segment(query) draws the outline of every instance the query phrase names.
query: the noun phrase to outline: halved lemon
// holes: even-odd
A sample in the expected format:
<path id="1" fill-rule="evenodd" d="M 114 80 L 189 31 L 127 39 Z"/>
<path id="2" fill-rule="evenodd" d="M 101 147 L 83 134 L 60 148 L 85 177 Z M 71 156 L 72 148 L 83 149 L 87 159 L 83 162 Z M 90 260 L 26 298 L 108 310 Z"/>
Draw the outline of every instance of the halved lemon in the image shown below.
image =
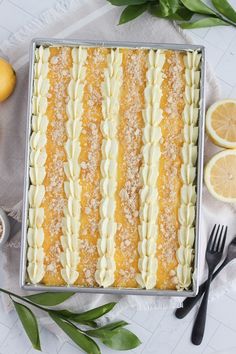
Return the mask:
<path id="1" fill-rule="evenodd" d="M 211 159 L 207 164 L 205 168 L 205 183 L 209 191 L 213 196 L 219 200 L 226 202 L 236 202 L 236 150 L 225 150 L 214 155 Z"/>
<path id="2" fill-rule="evenodd" d="M 212 139 L 216 145 L 223 147 L 230 148 L 236 148 L 236 100 L 227 99 L 229 100 L 222 100 L 215 103 L 208 109 L 206 117 L 206 129 L 209 135 Z"/>

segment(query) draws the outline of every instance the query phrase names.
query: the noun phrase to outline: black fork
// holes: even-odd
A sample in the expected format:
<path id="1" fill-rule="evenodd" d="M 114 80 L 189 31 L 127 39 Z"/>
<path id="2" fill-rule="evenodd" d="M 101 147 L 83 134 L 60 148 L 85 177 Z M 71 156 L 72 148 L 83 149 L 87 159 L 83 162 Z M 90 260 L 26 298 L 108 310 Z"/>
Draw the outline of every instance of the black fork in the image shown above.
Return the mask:
<path id="1" fill-rule="evenodd" d="M 191 340 L 194 345 L 200 345 L 202 341 L 204 334 L 206 319 L 208 300 L 210 285 L 212 279 L 213 273 L 216 267 L 220 261 L 222 257 L 227 233 L 227 225 L 226 227 L 218 225 L 214 225 L 213 229 L 210 236 L 207 246 L 206 253 L 206 260 L 208 267 L 208 277 L 206 285 L 206 290 L 203 298 L 193 327 Z"/>

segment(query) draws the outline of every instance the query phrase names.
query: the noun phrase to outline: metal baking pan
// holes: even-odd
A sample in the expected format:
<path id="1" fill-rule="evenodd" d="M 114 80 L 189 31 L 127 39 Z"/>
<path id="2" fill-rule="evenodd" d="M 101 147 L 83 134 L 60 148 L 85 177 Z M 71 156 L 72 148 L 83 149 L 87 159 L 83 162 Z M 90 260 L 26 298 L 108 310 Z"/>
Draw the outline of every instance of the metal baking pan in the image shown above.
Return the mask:
<path id="1" fill-rule="evenodd" d="M 202 46 L 186 44 L 179 45 L 175 44 L 144 43 L 122 42 L 89 41 L 85 40 L 72 40 L 50 39 L 39 38 L 33 40 L 30 47 L 29 70 L 29 79 L 28 102 L 26 135 L 25 164 L 24 185 L 23 208 L 22 228 L 21 251 L 20 278 L 20 287 L 25 290 L 36 291 L 52 291 L 56 292 L 63 291 L 71 291 L 85 293 L 94 293 L 130 295 L 157 296 L 174 296 L 191 297 L 196 295 L 198 291 L 198 275 L 199 263 L 200 241 L 201 215 L 202 195 L 203 171 L 204 144 L 205 110 L 205 70 L 206 66 L 205 61 L 205 48 Z M 167 290 L 151 289 L 153 290 L 138 289 L 116 288 L 112 287 L 106 288 L 90 288 L 74 286 L 47 286 L 42 284 L 34 285 L 30 284 L 27 280 L 27 229 L 28 207 L 29 173 L 29 143 L 31 132 L 31 122 L 32 108 L 31 104 L 33 91 L 34 67 L 34 57 L 35 49 L 41 45 L 46 46 L 71 46 L 104 47 L 115 48 L 119 47 L 128 48 L 167 49 L 179 51 L 198 50 L 202 55 L 201 69 L 200 96 L 199 132 L 198 145 L 197 176 L 196 184 L 197 188 L 196 217 L 195 223 L 194 266 L 192 288 L 187 291 Z"/>

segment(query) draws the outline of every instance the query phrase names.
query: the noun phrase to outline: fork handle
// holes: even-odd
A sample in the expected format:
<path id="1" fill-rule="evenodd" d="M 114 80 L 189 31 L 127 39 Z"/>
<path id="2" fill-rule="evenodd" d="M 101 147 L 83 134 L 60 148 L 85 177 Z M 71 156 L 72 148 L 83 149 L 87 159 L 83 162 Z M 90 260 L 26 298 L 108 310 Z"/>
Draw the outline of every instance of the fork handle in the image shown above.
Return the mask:
<path id="1" fill-rule="evenodd" d="M 212 278 L 212 274 L 210 274 L 207 281 L 205 294 L 204 295 L 200 306 L 198 312 L 197 316 L 195 320 L 192 332 L 191 340 L 193 344 L 198 345 L 200 345 L 202 341 L 204 335 L 206 319 L 208 302 L 209 291 Z"/>
<path id="2" fill-rule="evenodd" d="M 183 307 L 176 309 L 175 314 L 175 316 L 179 319 L 181 319 L 185 317 L 192 309 L 201 297 L 205 291 L 206 289 L 207 279 L 199 288 L 198 294 L 194 297 L 190 297 L 185 299 L 183 302 Z M 229 260 L 225 259 L 224 261 L 218 269 L 213 273 L 212 280 L 215 279 L 215 278 L 220 272 L 229 262 Z"/>

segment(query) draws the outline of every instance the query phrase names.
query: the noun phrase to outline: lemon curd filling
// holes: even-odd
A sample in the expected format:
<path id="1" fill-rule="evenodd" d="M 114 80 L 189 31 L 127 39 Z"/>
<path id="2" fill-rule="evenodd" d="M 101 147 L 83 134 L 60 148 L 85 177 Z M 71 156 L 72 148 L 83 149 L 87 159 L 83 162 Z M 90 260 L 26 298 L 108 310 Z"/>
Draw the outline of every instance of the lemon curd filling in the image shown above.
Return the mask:
<path id="1" fill-rule="evenodd" d="M 198 124 L 200 101 L 200 78 L 201 54 L 197 51 L 184 51 L 122 48 L 70 47 L 40 47 L 35 50 L 35 63 L 30 145 L 30 175 L 28 229 L 28 277 L 30 283 L 59 286 L 68 285 L 91 287 L 103 287 L 186 290 L 191 288 L 192 282 L 195 231 L 196 175 Z"/>

